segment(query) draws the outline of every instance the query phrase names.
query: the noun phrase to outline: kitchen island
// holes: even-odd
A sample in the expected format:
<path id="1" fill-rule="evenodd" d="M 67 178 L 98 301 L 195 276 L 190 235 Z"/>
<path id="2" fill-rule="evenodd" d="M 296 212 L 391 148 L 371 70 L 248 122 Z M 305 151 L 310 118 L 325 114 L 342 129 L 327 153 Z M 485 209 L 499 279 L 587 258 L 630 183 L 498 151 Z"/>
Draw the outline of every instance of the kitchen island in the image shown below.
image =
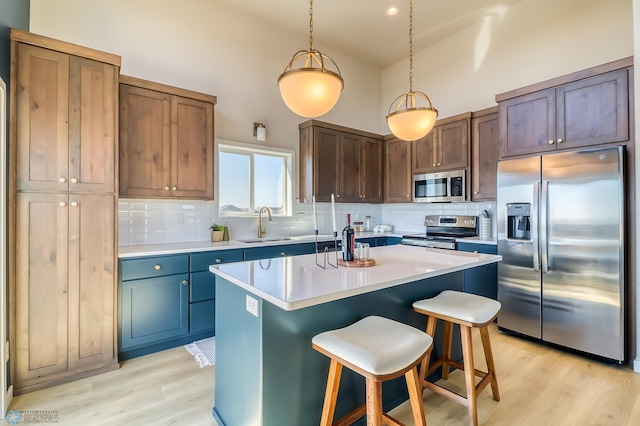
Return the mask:
<path id="1" fill-rule="evenodd" d="M 368 315 L 380 315 L 412 325 L 422 330 L 426 327 L 426 318 L 411 309 L 413 301 L 433 296 L 446 289 L 462 291 L 464 286 L 464 270 L 497 262 L 502 258 L 495 255 L 401 246 L 371 248 L 371 256 L 376 262 L 376 266 L 365 268 L 317 267 L 315 254 L 211 266 L 210 271 L 216 275 L 216 366 L 214 416 L 219 425 L 257 425 L 298 426 L 319 424 L 329 363 L 328 359 L 311 348 L 311 338 L 320 332 L 346 326 Z M 342 377 L 336 411 L 336 420 L 365 402 L 364 378 L 345 369 Z M 383 384 L 383 406 L 388 410 L 408 399 L 403 377 Z M 441 352 L 442 342 L 436 338 L 434 349 L 436 356 Z M 461 353 L 459 341 L 454 338 L 454 356 Z"/>

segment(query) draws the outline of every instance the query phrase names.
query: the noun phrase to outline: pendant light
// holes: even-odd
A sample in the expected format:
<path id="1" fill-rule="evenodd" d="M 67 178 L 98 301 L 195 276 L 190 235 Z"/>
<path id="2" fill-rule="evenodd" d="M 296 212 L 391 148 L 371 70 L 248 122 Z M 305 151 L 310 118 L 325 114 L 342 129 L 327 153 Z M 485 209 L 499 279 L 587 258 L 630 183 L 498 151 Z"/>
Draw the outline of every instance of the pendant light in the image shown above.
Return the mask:
<path id="1" fill-rule="evenodd" d="M 310 34 L 309 39 L 309 50 L 301 50 L 295 53 L 282 74 L 278 77 L 278 86 L 283 100 L 289 109 L 301 116 L 309 118 L 321 116 L 333 108 L 337 102 L 344 86 L 344 83 L 337 65 L 330 57 L 313 48 L 313 0 L 310 0 L 309 19 Z M 338 72 L 331 71 L 324 66 L 331 63 Z M 294 68 L 297 62 L 302 63 L 300 67 Z"/>
<path id="2" fill-rule="evenodd" d="M 433 127 L 438 114 L 438 111 L 433 106 L 428 96 L 422 92 L 417 91 L 413 91 L 412 84 L 413 53 L 412 32 L 412 19 L 413 11 L 412 0 L 410 0 L 409 19 L 409 92 L 399 96 L 392 102 L 386 120 L 391 132 L 400 139 L 407 141 L 417 140 L 423 137 L 429 133 Z M 425 99 L 429 106 L 418 106 L 418 99 Z"/>

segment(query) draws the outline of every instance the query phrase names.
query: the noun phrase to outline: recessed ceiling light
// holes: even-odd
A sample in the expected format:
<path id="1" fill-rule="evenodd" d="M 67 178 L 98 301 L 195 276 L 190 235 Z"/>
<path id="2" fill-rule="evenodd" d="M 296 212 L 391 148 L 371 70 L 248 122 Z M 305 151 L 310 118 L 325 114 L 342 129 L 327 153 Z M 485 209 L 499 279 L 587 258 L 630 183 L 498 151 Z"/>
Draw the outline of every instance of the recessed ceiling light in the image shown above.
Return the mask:
<path id="1" fill-rule="evenodd" d="M 398 8 L 394 6 L 390 6 L 390 7 L 386 9 L 385 13 L 389 16 L 392 16 L 397 14 L 399 10 L 398 9 Z"/>

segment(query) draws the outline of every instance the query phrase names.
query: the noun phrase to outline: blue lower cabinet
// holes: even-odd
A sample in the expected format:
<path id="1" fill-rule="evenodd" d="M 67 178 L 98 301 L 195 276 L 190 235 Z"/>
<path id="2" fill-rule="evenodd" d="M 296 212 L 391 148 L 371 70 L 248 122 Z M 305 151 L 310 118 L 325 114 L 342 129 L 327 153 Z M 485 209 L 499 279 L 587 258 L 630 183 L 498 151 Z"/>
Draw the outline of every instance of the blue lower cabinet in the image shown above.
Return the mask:
<path id="1" fill-rule="evenodd" d="M 389 245 L 387 243 L 387 237 L 376 237 L 375 240 L 375 245 L 376 247 Z"/>
<path id="2" fill-rule="evenodd" d="M 180 274 L 167 276 L 127 281 L 122 283 L 121 306 L 121 336 L 120 349 L 124 350 L 182 336 L 186 336 L 189 332 L 189 274 Z"/>
<path id="3" fill-rule="evenodd" d="M 243 261 L 243 249 L 231 249 L 229 250 L 221 250 L 217 251 L 192 254 L 190 256 L 190 272 L 199 271 L 208 271 L 210 265 L 213 265 L 226 263 Z"/>
<path id="4" fill-rule="evenodd" d="M 497 263 L 486 265 L 464 270 L 464 291 L 470 293 L 483 296 L 497 300 Z M 457 247 L 458 251 L 485 253 L 483 254 L 497 254 L 497 246 L 495 245 L 458 242 Z"/>
<path id="5" fill-rule="evenodd" d="M 314 253 L 315 247 L 315 243 L 302 243 L 300 244 L 294 244 L 273 246 L 249 248 L 244 250 L 244 260 L 246 261 L 264 259 L 279 257 L 301 255 Z"/>
<path id="6" fill-rule="evenodd" d="M 396 245 L 401 243 L 402 238 L 400 237 L 386 237 L 386 245 Z"/>
<path id="7" fill-rule="evenodd" d="M 189 299 L 190 303 L 205 301 L 214 299 L 215 295 L 215 275 L 208 271 L 201 271 L 201 272 L 190 273 L 190 292 Z"/>
<path id="8" fill-rule="evenodd" d="M 189 327 L 190 333 L 195 333 L 208 331 L 215 332 L 215 300 L 204 301 L 190 304 Z"/>

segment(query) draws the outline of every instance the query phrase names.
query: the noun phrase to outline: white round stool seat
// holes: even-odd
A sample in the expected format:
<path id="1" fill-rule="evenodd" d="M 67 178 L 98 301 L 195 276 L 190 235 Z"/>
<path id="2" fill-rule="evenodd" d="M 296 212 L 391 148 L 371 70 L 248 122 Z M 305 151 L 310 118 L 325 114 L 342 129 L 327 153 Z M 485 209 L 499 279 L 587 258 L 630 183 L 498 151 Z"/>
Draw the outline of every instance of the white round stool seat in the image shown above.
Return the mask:
<path id="1" fill-rule="evenodd" d="M 394 373 L 406 368 L 423 355 L 433 342 L 432 338 L 424 332 L 413 327 L 393 320 L 377 316 L 370 316 L 362 319 L 353 324 L 346 327 L 321 333 L 313 337 L 312 343 L 339 358 L 357 367 L 374 375 L 384 375 Z"/>
<path id="2" fill-rule="evenodd" d="M 500 309 L 502 305 L 498 301 L 485 297 L 472 294 L 449 290 L 445 290 L 435 297 L 414 302 L 413 307 L 419 310 L 429 312 L 474 324 L 483 324 L 493 319 Z"/>

